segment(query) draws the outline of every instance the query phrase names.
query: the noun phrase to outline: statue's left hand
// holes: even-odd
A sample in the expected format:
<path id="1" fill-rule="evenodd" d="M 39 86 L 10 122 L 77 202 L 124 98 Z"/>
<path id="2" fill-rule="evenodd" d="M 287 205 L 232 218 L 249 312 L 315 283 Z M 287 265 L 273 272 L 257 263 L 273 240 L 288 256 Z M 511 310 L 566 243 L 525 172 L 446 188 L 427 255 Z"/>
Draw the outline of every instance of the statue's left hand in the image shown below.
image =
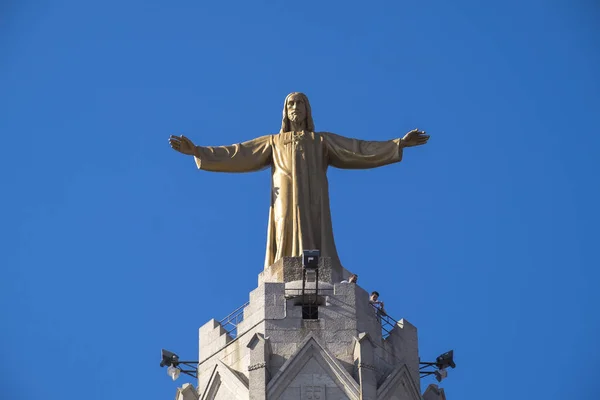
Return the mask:
<path id="1" fill-rule="evenodd" d="M 414 129 L 409 132 L 402 138 L 402 142 L 404 147 L 409 147 L 422 145 L 426 144 L 429 139 L 430 135 L 427 135 L 425 131 L 419 131 L 418 129 Z"/>

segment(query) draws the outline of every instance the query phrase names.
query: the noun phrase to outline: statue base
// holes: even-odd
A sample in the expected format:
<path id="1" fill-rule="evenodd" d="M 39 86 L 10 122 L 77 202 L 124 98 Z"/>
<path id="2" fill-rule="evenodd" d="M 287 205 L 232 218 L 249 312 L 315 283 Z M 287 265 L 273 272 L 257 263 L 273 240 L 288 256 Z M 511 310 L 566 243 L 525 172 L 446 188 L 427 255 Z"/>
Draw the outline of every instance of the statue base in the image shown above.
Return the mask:
<path id="1" fill-rule="evenodd" d="M 302 263 L 302 257 L 283 257 L 265 269 L 259 274 L 258 281 L 259 285 L 263 283 L 285 283 L 297 281 L 302 281 L 303 266 Z M 319 278 L 319 282 L 333 284 L 348 278 L 350 273 L 340 265 L 332 262 L 331 257 L 320 257 L 318 270 Z"/>

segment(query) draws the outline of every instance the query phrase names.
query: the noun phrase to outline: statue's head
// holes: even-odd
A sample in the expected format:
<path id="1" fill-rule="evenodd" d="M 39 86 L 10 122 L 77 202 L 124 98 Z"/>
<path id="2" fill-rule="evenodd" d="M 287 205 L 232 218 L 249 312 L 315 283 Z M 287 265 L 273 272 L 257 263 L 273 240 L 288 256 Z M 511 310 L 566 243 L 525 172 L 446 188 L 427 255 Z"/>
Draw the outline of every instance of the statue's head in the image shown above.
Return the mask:
<path id="1" fill-rule="evenodd" d="M 312 132 L 314 129 L 314 123 L 312 117 L 310 104 L 306 94 L 295 92 L 289 94 L 286 98 L 284 104 L 282 124 L 280 132 L 289 132 L 291 129 L 291 121 L 298 125 L 305 121 L 305 130 Z"/>

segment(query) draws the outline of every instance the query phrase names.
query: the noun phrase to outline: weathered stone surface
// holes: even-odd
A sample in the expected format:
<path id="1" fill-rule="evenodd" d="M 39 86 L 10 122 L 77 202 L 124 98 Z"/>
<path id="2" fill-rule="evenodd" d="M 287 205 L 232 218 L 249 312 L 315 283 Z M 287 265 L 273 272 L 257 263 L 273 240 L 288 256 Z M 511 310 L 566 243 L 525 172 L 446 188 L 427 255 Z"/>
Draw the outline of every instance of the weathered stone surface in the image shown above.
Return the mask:
<path id="1" fill-rule="evenodd" d="M 375 353 L 374 351 L 375 345 L 367 333 L 360 333 L 356 339 L 355 339 L 353 356 L 356 361 L 357 375 L 360 391 L 361 400 L 377 400 L 377 368 L 375 365 Z"/>
<path id="2" fill-rule="evenodd" d="M 198 400 L 198 394 L 192 385 L 188 383 L 185 384 L 181 386 L 183 387 L 177 389 L 177 393 L 175 399 L 178 400 Z"/>
<path id="3" fill-rule="evenodd" d="M 297 352 L 285 362 L 269 384 L 267 390 L 270 399 L 292 399 L 300 393 L 301 398 L 312 398 L 355 399 L 359 399 L 358 385 L 352 376 L 348 373 L 337 359 L 320 342 L 311 332 L 300 344 Z"/>
<path id="4" fill-rule="evenodd" d="M 247 346 L 250 353 L 250 365 L 248 366 L 249 392 L 250 400 L 266 400 L 266 390 L 270 377 L 269 369 L 270 357 L 272 351 L 269 339 L 264 337 L 261 333 L 255 333 L 250 340 Z"/>
<path id="5" fill-rule="evenodd" d="M 302 257 L 284 257 L 265 269 L 259 275 L 259 284 L 266 282 L 281 282 L 286 283 L 296 281 L 301 281 L 303 277 Z M 319 257 L 319 281 L 331 284 L 338 282 L 351 274 L 346 270 L 338 263 L 333 262 L 331 258 L 327 257 Z"/>
<path id="6" fill-rule="evenodd" d="M 398 364 L 385 378 L 385 379 L 379 386 L 377 390 L 377 399 L 386 400 L 421 400 L 419 392 L 415 381 L 410 374 L 406 365 L 404 364 Z"/>
<path id="7" fill-rule="evenodd" d="M 398 363 L 405 364 L 411 376 L 414 380 L 418 390 L 420 393 L 419 365 L 418 344 L 417 331 L 416 327 L 406 320 L 402 318 L 392 330 L 390 334 L 383 344 L 386 351 L 384 358 L 390 366 Z"/>
<path id="8" fill-rule="evenodd" d="M 210 366 L 210 376 L 206 383 L 202 388 L 202 392 L 200 395 L 200 400 L 249 400 L 249 395 L 248 386 L 244 380 L 237 374 L 221 361 L 217 361 Z"/>
<path id="9" fill-rule="evenodd" d="M 446 397 L 443 389 L 434 384 L 430 384 L 425 391 L 423 395 L 423 400 L 446 400 Z"/>

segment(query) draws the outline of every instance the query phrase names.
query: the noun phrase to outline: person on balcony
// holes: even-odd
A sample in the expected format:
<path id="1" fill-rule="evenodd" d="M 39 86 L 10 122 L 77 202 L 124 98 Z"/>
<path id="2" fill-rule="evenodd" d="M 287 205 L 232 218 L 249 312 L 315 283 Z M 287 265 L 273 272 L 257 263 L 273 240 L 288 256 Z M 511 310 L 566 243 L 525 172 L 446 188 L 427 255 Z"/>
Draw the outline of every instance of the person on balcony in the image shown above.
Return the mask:
<path id="1" fill-rule="evenodd" d="M 384 304 L 383 302 L 378 300 L 379 296 L 379 294 L 377 291 L 373 291 L 370 297 L 369 302 L 375 310 L 377 317 L 378 320 L 381 321 L 381 317 L 387 315 L 384 309 Z"/>

